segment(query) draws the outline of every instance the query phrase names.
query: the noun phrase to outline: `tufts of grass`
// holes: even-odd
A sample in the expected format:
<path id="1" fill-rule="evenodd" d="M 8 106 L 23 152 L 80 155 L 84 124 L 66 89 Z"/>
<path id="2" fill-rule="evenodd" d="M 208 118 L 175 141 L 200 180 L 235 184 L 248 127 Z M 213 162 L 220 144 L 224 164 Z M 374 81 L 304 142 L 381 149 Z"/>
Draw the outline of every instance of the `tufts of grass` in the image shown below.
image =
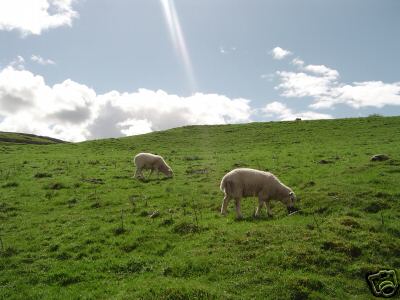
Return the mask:
<path id="1" fill-rule="evenodd" d="M 39 172 L 35 174 L 34 177 L 35 178 L 45 178 L 52 177 L 52 174 L 44 172 Z"/>
<path id="2" fill-rule="evenodd" d="M 12 182 L 8 182 L 2 185 L 3 188 L 11 188 L 18 187 L 19 185 L 19 183 L 14 181 L 10 181 Z"/>
<path id="3" fill-rule="evenodd" d="M 44 186 L 45 189 L 54 190 L 59 190 L 67 188 L 64 183 L 58 182 L 53 182 L 51 183 L 50 183 Z"/>

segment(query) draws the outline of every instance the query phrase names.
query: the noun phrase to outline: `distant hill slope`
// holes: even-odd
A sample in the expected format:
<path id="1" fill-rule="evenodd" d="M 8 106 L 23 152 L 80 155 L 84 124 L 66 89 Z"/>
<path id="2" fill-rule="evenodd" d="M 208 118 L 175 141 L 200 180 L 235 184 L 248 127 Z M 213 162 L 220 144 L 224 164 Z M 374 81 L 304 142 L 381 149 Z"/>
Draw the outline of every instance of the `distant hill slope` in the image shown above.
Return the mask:
<path id="1" fill-rule="evenodd" d="M 8 132 L 4 132 L 0 131 L 0 143 L 7 143 L 28 144 L 41 144 L 46 145 L 48 144 L 67 143 L 67 142 L 57 139 L 49 137 L 34 135 L 35 134 L 20 133 Z"/>

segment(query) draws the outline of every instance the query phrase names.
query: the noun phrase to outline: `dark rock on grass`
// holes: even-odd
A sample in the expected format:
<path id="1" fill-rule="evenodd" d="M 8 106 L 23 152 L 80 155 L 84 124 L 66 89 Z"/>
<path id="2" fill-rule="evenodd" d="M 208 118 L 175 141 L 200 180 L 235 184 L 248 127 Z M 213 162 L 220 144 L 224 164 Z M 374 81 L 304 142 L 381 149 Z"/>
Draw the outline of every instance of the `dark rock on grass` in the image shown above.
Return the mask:
<path id="1" fill-rule="evenodd" d="M 373 161 L 384 161 L 389 159 L 389 156 L 385 154 L 375 154 L 377 155 L 373 155 L 370 160 Z"/>

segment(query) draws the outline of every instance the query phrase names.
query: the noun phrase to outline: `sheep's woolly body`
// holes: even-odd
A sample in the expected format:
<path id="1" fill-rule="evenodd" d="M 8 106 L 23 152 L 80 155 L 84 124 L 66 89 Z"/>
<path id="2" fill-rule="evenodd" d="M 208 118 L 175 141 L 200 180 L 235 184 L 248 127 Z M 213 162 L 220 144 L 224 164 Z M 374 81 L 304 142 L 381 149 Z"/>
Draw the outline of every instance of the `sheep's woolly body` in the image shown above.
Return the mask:
<path id="1" fill-rule="evenodd" d="M 260 203 L 259 208 L 256 213 L 257 214 L 264 203 L 266 203 L 270 214 L 269 201 L 272 199 L 279 200 L 285 203 L 289 203 L 291 205 L 289 200 L 291 193 L 294 195 L 292 190 L 281 182 L 276 176 L 271 173 L 247 168 L 239 168 L 231 171 L 223 177 L 220 186 L 221 190 L 225 193 L 224 203 L 221 209 L 222 214 L 226 212 L 226 207 L 227 203 L 231 198 L 235 199 L 236 203 L 238 216 L 240 216 L 240 199 L 243 197 L 251 197 L 255 196 L 259 198 Z"/>
<path id="2" fill-rule="evenodd" d="M 134 161 L 136 168 L 135 177 L 139 177 L 139 176 L 143 177 L 142 170 L 149 170 L 154 171 L 161 172 L 168 176 L 172 176 L 172 170 L 164 160 L 161 156 L 149 153 L 139 153 L 134 157 Z"/>
<path id="3" fill-rule="evenodd" d="M 222 191 L 226 193 L 233 198 L 240 197 L 262 196 L 264 198 L 275 198 L 280 197 L 281 194 L 287 194 L 293 191 L 282 183 L 276 176 L 271 173 L 247 168 L 239 168 L 231 171 L 225 175 L 222 179 L 220 187 Z"/>

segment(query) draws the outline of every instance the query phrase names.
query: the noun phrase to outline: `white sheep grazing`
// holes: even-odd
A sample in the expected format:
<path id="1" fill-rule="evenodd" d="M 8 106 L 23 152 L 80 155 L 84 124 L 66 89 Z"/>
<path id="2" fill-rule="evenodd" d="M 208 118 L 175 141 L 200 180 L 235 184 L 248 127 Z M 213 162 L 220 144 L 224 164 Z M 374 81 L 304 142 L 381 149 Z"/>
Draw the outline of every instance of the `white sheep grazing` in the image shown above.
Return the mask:
<path id="1" fill-rule="evenodd" d="M 227 173 L 221 180 L 220 188 L 225 194 L 225 195 L 221 209 L 221 214 L 225 215 L 229 200 L 233 198 L 235 201 L 237 218 L 241 218 L 242 216 L 240 209 L 240 201 L 242 197 L 248 197 L 257 196 L 259 200 L 259 204 L 254 215 L 258 216 L 263 205 L 266 204 L 268 216 L 271 216 L 270 199 L 278 200 L 287 206 L 288 212 L 289 214 L 295 211 L 294 204 L 296 197 L 292 190 L 281 182 L 276 176 L 271 173 L 248 168 L 238 168 Z"/>
<path id="2" fill-rule="evenodd" d="M 135 175 L 133 175 L 137 178 L 144 178 L 142 171 L 142 170 L 146 170 L 150 169 L 151 170 L 150 175 L 151 175 L 153 171 L 157 171 L 157 176 L 160 171 L 168 177 L 172 177 L 173 175 L 172 169 L 171 169 L 161 156 L 152 154 L 150 153 L 139 153 L 134 157 L 134 161 L 136 168 Z"/>

